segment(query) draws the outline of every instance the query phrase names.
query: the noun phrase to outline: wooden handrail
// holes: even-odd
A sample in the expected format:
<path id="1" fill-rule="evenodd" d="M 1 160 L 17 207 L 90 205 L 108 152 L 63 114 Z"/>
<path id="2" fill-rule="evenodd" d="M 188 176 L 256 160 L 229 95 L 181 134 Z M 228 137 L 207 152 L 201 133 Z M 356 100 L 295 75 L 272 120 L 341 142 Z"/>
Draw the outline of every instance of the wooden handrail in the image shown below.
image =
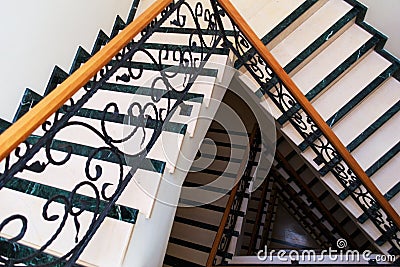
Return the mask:
<path id="1" fill-rule="evenodd" d="M 214 259 L 216 256 L 218 251 L 218 247 L 223 235 L 228 218 L 231 211 L 231 208 L 233 204 L 240 184 L 240 180 L 242 177 L 243 169 L 246 168 L 248 162 L 243 159 L 240 166 L 236 179 L 237 183 L 236 184 L 231 191 L 224 213 L 222 217 L 215 237 L 206 263 L 206 267 L 210 267 L 214 266 L 213 263 Z M 257 125 L 255 125 L 249 138 L 250 140 L 248 148 L 249 154 L 251 149 L 257 132 Z"/>
<path id="2" fill-rule="evenodd" d="M 293 97 L 300 105 L 305 112 L 314 122 L 326 138 L 336 150 L 343 160 L 353 172 L 361 181 L 364 187 L 370 192 L 373 197 L 385 212 L 393 221 L 400 230 L 400 217 L 394 209 L 371 180 L 358 163 L 328 125 L 319 114 L 300 90 L 290 77 L 279 64 L 245 20 L 239 13 L 229 0 L 217 0 L 224 10 L 230 16 L 242 33 L 248 40 L 261 57 L 275 73 Z"/>
<path id="3" fill-rule="evenodd" d="M 158 0 L 143 12 L 140 16 L 135 19 L 123 30 L 99 51 L 54 90 L 44 98 L 27 113 L 0 135 L 0 162 L 9 155 L 13 150 L 39 127 L 80 89 L 99 71 L 122 49 L 154 19 L 158 15 L 173 1 L 171 0 Z"/>

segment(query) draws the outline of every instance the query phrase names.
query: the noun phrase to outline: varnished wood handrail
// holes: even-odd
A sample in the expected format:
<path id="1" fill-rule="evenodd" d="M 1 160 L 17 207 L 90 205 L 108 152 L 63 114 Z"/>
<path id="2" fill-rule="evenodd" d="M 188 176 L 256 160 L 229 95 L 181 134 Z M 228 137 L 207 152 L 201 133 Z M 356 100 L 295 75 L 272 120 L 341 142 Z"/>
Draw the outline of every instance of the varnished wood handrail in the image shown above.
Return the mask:
<path id="1" fill-rule="evenodd" d="M 393 221 L 400 230 L 400 217 L 394 209 L 371 180 L 365 172 L 328 125 L 307 99 L 297 86 L 272 55 L 245 20 L 239 13 L 229 0 L 217 0 L 218 2 L 232 19 L 243 34 L 261 57 L 276 74 L 286 88 L 300 105 L 305 112 L 314 122 L 326 138 L 336 150 L 343 160 L 360 180 L 365 188 L 366 188 L 385 212 Z"/>
<path id="2" fill-rule="evenodd" d="M 124 47 L 138 34 L 158 15 L 173 1 L 171 0 L 158 0 L 143 12 L 140 16 L 135 19 L 123 30 L 99 51 L 54 90 L 44 98 L 27 113 L 0 135 L 0 162 L 10 154 L 13 150 L 39 127 L 81 88 L 119 52 Z"/>
<path id="3" fill-rule="evenodd" d="M 214 259 L 217 255 L 219 244 L 222 238 L 229 215 L 231 211 L 231 208 L 234 202 L 240 183 L 240 179 L 242 179 L 242 175 L 243 171 L 246 167 L 248 162 L 244 159 L 243 159 L 240 166 L 236 179 L 237 183 L 236 184 L 231 191 L 224 213 L 222 217 L 215 237 L 206 263 L 206 267 L 210 267 L 214 266 L 213 263 Z M 255 125 L 250 136 L 250 140 L 248 148 L 249 154 L 251 149 L 255 141 L 255 137 L 257 132 L 257 125 Z"/>

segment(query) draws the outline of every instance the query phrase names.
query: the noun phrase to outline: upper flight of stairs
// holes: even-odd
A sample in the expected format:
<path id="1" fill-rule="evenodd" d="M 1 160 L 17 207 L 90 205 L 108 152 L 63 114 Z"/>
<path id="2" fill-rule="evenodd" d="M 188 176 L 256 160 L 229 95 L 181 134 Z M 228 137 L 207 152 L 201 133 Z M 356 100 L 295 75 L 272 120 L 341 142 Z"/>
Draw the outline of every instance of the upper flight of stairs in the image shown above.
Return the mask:
<path id="1" fill-rule="evenodd" d="M 363 21 L 367 9 L 354 0 L 303 0 L 253 1 L 249 4 L 240 0 L 232 0 L 235 5 L 308 99 L 363 168 L 396 211 L 400 213 L 400 182 L 398 178 L 399 122 L 400 77 L 399 61 L 383 48 L 386 37 Z M 222 68 L 208 65 L 198 78 L 208 86 L 194 86 L 185 101 L 165 127 L 158 141 L 134 177 L 134 181 L 119 200 L 80 259 L 81 264 L 97 266 L 114 266 L 123 264 L 123 259 L 135 239 L 136 221 L 151 219 L 157 196 L 164 180 L 177 180 L 182 182 L 187 174 L 176 168 L 181 159 L 180 150 L 191 151 L 193 160 L 210 124 L 198 122 L 197 117 L 205 115 L 213 117 L 218 107 L 209 102 L 210 98 L 222 99 L 225 94 L 212 86 L 230 75 Z M 278 143 L 278 150 L 304 180 L 306 188 L 301 188 L 279 161 L 275 166 L 282 177 L 278 188 L 282 190 L 279 202 L 290 201 L 288 207 L 308 206 L 315 219 L 321 219 L 324 215 L 311 199 L 315 196 L 334 217 L 322 222 L 318 236 L 322 244 L 332 242 L 334 238 L 349 236 L 359 249 L 369 248 L 372 242 L 381 253 L 399 253 L 385 239 L 326 167 L 320 166 L 311 149 L 267 96 L 258 89 L 244 86 L 243 90 L 252 90 L 259 99 L 261 106 L 269 106 L 283 136 Z M 47 225 L 41 216 L 43 207 L 54 192 L 66 195 L 84 177 L 100 175 L 96 165 L 102 166 L 102 176 L 115 185 L 118 181 L 119 163 L 123 162 L 123 172 L 127 171 L 127 162 L 108 150 L 95 150 L 104 142 L 85 130 L 78 134 L 73 126 L 59 133 L 49 146 L 56 161 L 61 161 L 71 148 L 72 152 L 68 165 L 46 167 L 45 175 L 39 172 L 45 167 L 34 163 L 30 169 L 18 174 L 0 193 L 0 203 L 8 203 L 12 198 L 13 204 L 0 208 L 0 217 L 5 218 L 11 214 L 24 213 L 34 225 Z M 168 251 L 163 263 L 167 266 L 186 266 L 189 261 L 204 266 L 221 214 L 225 208 L 223 198 L 220 202 L 199 207 L 193 213 L 179 207 L 167 249 L 168 233 L 160 233 L 160 241 Z M 138 72 L 143 69 L 143 79 L 130 83 L 121 81 L 115 74 L 72 120 L 102 129 L 102 112 L 109 102 L 116 102 L 120 112 L 110 107 L 104 119 L 109 131 L 116 138 L 136 125 L 123 125 L 125 112 L 132 101 L 143 103 L 150 100 L 148 79 L 156 72 L 154 64 L 144 57 L 138 55 L 130 67 Z M 144 9 L 153 1 L 134 1 L 127 23 L 117 16 L 111 35 L 100 31 L 91 53 L 80 47 L 69 72 L 55 67 L 43 97 L 27 88 L 13 121 L 22 116 L 103 46 L 132 20 L 136 11 Z M 81 237 L 90 221 L 92 212 L 84 203 L 90 201 L 91 191 L 80 190 L 74 207 L 85 207 L 84 215 L 79 220 L 81 228 L 78 233 L 76 223 L 71 220 L 66 224 L 63 236 L 47 252 L 57 256 L 75 244 L 75 236 Z M 144 46 L 153 55 L 157 55 L 165 42 L 172 47 L 185 47 L 190 32 L 171 23 L 154 33 Z M 58 226 L 53 225 L 46 228 L 38 226 L 33 236 L 26 236 L 22 246 L 34 247 L 45 242 Z M 229 66 L 229 50 L 220 47 L 209 61 Z M 197 186 L 205 181 L 201 171 L 186 178 L 186 185 Z M 202 241 L 194 242 L 186 238 L 192 232 L 203 231 Z M 44 129 L 39 129 L 26 141 L 33 145 L 43 133 Z M 146 126 L 147 137 L 154 128 L 154 121 L 148 120 Z M 64 205 L 54 202 L 54 212 L 62 214 Z M 35 159 L 47 162 L 44 147 Z M 178 246 L 187 250 L 184 261 L 177 253 Z M 234 64 L 244 75 L 251 76 L 242 65 Z M 171 54 L 168 60 L 165 68 L 176 65 Z M 9 122 L 1 121 L 1 132 L 10 126 Z M 87 157 L 93 157 L 87 172 L 85 172 Z M 235 260 L 233 247 L 227 257 Z M 73 96 L 75 100 L 82 96 L 83 91 Z M 66 112 L 70 103 L 67 102 L 61 113 Z M 321 229 L 332 230 L 329 236 Z M 158 106 L 167 105 L 162 99 Z M 298 218 L 305 217 L 303 210 Z M 238 237 L 233 242 L 243 242 Z M 235 237 L 240 235 L 240 226 Z"/>
<path id="2" fill-rule="evenodd" d="M 399 68 L 399 60 L 383 49 L 386 37 L 362 20 L 367 9 L 356 1 L 333 0 L 327 1 L 283 1 L 269 1 L 264 5 L 258 0 L 255 5 L 266 6 L 242 14 L 267 46 L 292 79 L 355 158 L 396 211 L 400 211 L 399 188 L 397 176 L 399 141 L 399 102 L 400 97 Z M 320 166 L 313 151 L 267 96 L 263 96 L 260 90 L 253 90 L 260 98 L 260 104 L 268 103 L 283 135 L 287 138 L 295 149 L 312 168 L 314 173 L 329 187 L 334 197 L 360 225 L 364 232 L 369 235 L 382 253 L 397 253 L 370 221 L 326 167 Z M 238 9 L 242 8 L 240 1 L 233 1 Z M 250 75 L 242 66 L 243 73 Z"/>

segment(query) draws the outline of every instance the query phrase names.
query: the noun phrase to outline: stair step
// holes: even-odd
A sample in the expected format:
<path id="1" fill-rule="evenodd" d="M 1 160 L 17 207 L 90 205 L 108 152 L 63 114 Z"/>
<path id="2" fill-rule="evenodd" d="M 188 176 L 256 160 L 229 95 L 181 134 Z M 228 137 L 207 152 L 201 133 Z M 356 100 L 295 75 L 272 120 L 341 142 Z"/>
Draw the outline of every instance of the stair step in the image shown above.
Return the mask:
<path id="1" fill-rule="evenodd" d="M 23 193 L 30 195 L 24 198 L 30 198 L 30 196 L 40 198 L 48 200 L 50 198 L 54 195 L 62 195 L 68 198 L 70 192 L 35 182 L 15 177 L 7 183 L 6 182 L 5 188 Z M 118 220 L 128 223 L 135 224 L 138 214 L 138 210 L 128 207 L 116 204 L 112 208 L 107 217 Z M 72 203 L 73 206 L 84 210 L 90 212 L 95 212 L 95 199 L 90 197 L 85 196 L 81 194 L 76 194 L 76 199 Z M 101 209 L 108 203 L 102 200 L 100 203 Z M 85 202 L 94 204 L 91 206 L 87 206 L 83 205 Z"/>
<path id="2" fill-rule="evenodd" d="M 366 135 L 366 139 L 369 135 L 367 132 L 369 127 L 379 131 L 378 128 L 383 126 L 383 124 L 396 114 L 399 108 L 400 92 L 400 83 L 393 78 L 389 78 L 384 84 L 357 106 L 353 108 L 351 112 L 333 127 L 333 130 L 342 142 L 347 146 L 350 151 L 354 150 L 360 142 L 357 139 L 361 138 L 360 135 Z M 351 132 L 345 130 L 345 128 L 349 129 L 350 125 L 352 130 Z M 370 109 L 373 105 L 374 109 Z"/>
<path id="3" fill-rule="evenodd" d="M 308 100 L 312 101 L 317 96 L 325 91 L 349 71 L 358 63 L 358 59 L 362 58 L 371 51 L 374 46 L 383 41 L 382 37 L 378 34 L 372 35 L 357 25 L 353 24 L 333 42 L 317 55 L 297 72 L 292 77 L 293 81 L 297 84 L 298 88 L 304 93 Z M 278 120 L 279 124 L 284 125 L 287 119 L 273 103 L 271 99 L 267 98 L 267 102 L 272 108 L 272 113 Z M 285 130 L 285 134 L 290 134 L 291 138 L 297 145 L 303 140 L 297 133 L 286 126 Z M 293 107 L 291 111 L 298 111 L 298 107 Z M 332 61 L 332 54 L 336 55 Z"/>
<path id="4" fill-rule="evenodd" d="M 168 254 L 165 255 L 164 262 L 164 266 L 185 266 L 202 267 L 208 256 L 208 253 L 201 252 L 195 251 L 192 249 L 182 246 L 171 244 L 171 247 L 168 248 Z M 190 261 L 183 259 L 182 260 L 182 255 L 191 256 L 191 260 L 193 260 L 194 261 Z"/>
<path id="5" fill-rule="evenodd" d="M 352 154 L 362 167 L 365 169 L 369 168 L 374 163 L 386 152 L 395 145 L 399 142 L 399 137 L 397 133 L 400 131 L 400 112 L 394 116 L 388 121 L 372 135 L 359 147 L 355 150 Z M 364 155 L 368 155 L 367 157 Z"/>
<path id="6" fill-rule="evenodd" d="M 185 218 L 203 223 L 207 223 L 211 225 L 218 226 L 219 226 L 223 212 L 215 211 L 202 208 L 189 208 L 183 207 L 177 209 L 176 214 L 175 216 Z"/>
<path id="7" fill-rule="evenodd" d="M 309 93 L 311 89 L 315 87 L 329 75 L 339 67 L 344 68 L 348 66 L 341 66 L 342 63 L 353 54 L 360 55 L 363 48 L 373 36 L 369 33 L 357 25 L 352 25 L 331 44 L 300 70 L 292 78 L 298 86 L 299 88 L 305 95 Z M 331 54 L 335 54 L 335 58 L 332 58 Z M 314 75 L 309 75 L 310 72 Z"/>
<path id="8" fill-rule="evenodd" d="M 383 137 L 380 142 L 374 145 L 381 147 L 377 150 L 370 150 L 371 152 L 366 152 L 371 143 L 376 141 L 379 136 L 391 130 L 383 130 L 396 123 L 397 118 L 398 103 L 400 96 L 397 89 L 399 82 L 393 78 L 390 78 L 382 85 L 357 106 L 339 122 L 334 125 L 333 130 L 356 158 L 365 170 L 374 162 L 377 160 L 378 154 L 374 158 L 371 154 L 372 151 L 376 153 L 380 150 L 385 150 L 385 147 L 390 146 L 395 142 L 395 135 L 393 131 L 392 137 L 393 141 L 389 141 L 391 137 Z M 326 167 L 320 168 L 313 162 L 314 156 L 310 148 L 301 153 L 323 175 L 328 171 Z M 349 132 L 343 130 L 345 126 L 349 127 L 350 123 L 353 131 Z M 377 107 L 371 110 L 371 105 Z M 377 102 L 386 104 L 376 105 Z M 364 115 L 371 114 L 372 118 Z M 369 155 L 368 157 L 362 156 Z"/>
<path id="9" fill-rule="evenodd" d="M 208 247 L 212 248 L 211 247 L 215 237 L 216 231 L 207 229 L 200 228 L 195 226 L 189 225 L 182 223 L 178 222 L 174 222 L 173 229 L 172 227 L 171 237 L 177 238 L 181 240 L 187 241 L 196 240 L 196 244 Z"/>
<path id="10" fill-rule="evenodd" d="M 396 64 L 392 64 L 387 60 L 374 51 L 373 51 L 363 59 L 352 70 L 314 101 L 313 100 L 313 105 L 324 119 L 330 127 L 332 127 L 352 110 L 351 109 L 364 100 L 367 96 L 373 92 L 400 67 Z M 307 146 L 307 143 L 304 141 L 298 146 L 303 152 Z M 329 101 L 329 105 L 325 104 Z"/>

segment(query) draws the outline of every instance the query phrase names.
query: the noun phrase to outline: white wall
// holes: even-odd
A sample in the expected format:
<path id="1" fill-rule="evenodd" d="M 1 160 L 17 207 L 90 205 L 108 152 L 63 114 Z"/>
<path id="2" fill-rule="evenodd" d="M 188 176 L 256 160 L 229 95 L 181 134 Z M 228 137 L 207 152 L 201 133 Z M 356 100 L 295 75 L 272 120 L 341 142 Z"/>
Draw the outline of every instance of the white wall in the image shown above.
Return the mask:
<path id="1" fill-rule="evenodd" d="M 368 9 L 366 17 L 366 21 L 373 26 L 389 37 L 385 47 L 386 49 L 398 58 L 400 58 L 400 18 L 399 14 L 400 6 L 400 0 L 361 0 L 361 2 L 368 7 Z"/>
<path id="2" fill-rule="evenodd" d="M 0 10 L 0 56 L 1 60 L 0 69 L 0 117 L 11 121 L 25 88 L 30 88 L 39 93 L 43 92 L 54 66 L 58 65 L 68 72 L 78 46 L 81 45 L 90 52 L 93 45 L 99 29 L 103 29 L 106 33 L 110 33 L 115 18 L 117 14 L 126 19 L 133 1 L 129 0 L 14 0 L 10 1 L 3 1 Z"/>

